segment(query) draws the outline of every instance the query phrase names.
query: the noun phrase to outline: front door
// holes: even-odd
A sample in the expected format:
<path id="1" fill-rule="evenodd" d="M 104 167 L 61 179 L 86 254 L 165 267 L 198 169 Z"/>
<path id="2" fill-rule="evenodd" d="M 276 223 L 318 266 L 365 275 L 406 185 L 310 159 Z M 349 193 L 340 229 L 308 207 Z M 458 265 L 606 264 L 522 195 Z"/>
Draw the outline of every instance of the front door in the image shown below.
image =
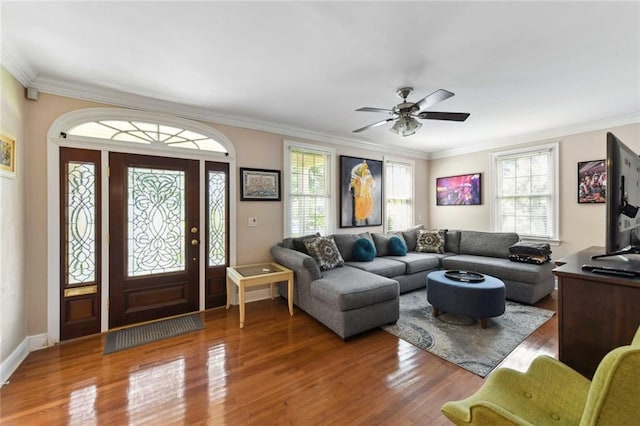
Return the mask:
<path id="1" fill-rule="evenodd" d="M 195 311 L 199 309 L 199 266 L 200 262 L 199 197 L 199 161 L 119 153 L 109 153 L 109 162 L 109 328 L 117 327 Z"/>

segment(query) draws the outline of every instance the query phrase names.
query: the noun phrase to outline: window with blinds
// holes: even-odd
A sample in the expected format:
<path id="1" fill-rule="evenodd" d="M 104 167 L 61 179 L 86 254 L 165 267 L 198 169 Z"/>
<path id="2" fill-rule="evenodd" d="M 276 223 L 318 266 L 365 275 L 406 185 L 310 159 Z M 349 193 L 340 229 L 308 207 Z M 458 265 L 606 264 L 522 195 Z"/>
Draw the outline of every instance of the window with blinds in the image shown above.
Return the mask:
<path id="1" fill-rule="evenodd" d="M 335 154 L 332 150 L 322 147 L 286 142 L 285 147 L 285 171 L 284 175 L 286 192 L 285 199 L 285 237 L 296 237 L 318 232 L 322 235 L 328 235 L 333 232 L 334 200 L 333 191 L 332 166 Z"/>
<path id="2" fill-rule="evenodd" d="M 405 162 L 390 160 L 385 160 L 385 181 L 386 217 L 385 222 L 387 231 L 406 229 L 413 226 L 414 210 L 414 205 L 413 196 L 414 192 L 413 183 L 413 165 L 409 163 Z"/>
<path id="3" fill-rule="evenodd" d="M 557 206 L 558 202 L 557 153 L 557 143 L 515 151 L 494 153 L 495 201 L 495 230 L 503 232 L 516 232 L 522 237 L 536 239 L 557 239 L 558 233 L 558 219 Z"/>

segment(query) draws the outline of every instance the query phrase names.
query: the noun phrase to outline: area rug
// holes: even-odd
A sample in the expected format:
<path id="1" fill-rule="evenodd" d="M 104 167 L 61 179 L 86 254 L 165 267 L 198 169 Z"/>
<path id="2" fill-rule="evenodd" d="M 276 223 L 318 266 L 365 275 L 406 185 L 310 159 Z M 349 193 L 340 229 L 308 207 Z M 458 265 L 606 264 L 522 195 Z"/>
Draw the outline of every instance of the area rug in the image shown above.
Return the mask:
<path id="1" fill-rule="evenodd" d="M 103 354 L 108 354 L 164 339 L 188 333 L 194 331 L 204 329 L 204 326 L 200 318 L 196 313 L 191 315 L 182 316 L 118 330 L 108 333 L 107 335 Z"/>
<path id="2" fill-rule="evenodd" d="M 488 319 L 488 328 L 483 330 L 478 319 L 442 313 L 437 318 L 433 318 L 432 307 L 427 301 L 426 290 L 423 289 L 400 295 L 400 318 L 396 324 L 381 327 L 386 331 L 420 348 L 438 356 L 480 376 L 484 377 L 533 332 L 556 313 L 552 311 L 507 301 L 504 315 Z"/>

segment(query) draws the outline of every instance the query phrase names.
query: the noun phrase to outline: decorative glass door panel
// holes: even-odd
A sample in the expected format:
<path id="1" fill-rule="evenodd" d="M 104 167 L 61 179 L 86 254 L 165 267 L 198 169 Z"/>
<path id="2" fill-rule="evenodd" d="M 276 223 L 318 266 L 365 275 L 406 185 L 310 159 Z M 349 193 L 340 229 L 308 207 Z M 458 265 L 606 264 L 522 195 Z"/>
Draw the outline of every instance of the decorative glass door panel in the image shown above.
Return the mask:
<path id="1" fill-rule="evenodd" d="M 207 246 L 207 262 L 205 291 L 206 309 L 226 305 L 226 266 L 228 266 L 228 230 L 229 226 L 228 219 L 228 164 L 207 162 L 205 166 L 206 172 L 206 178 Z"/>
<path id="2" fill-rule="evenodd" d="M 181 171 L 128 167 L 128 174 L 128 269 L 127 273 L 129 277 L 185 270 L 185 173 Z"/>
<path id="3" fill-rule="evenodd" d="M 60 284 L 60 338 L 64 340 L 100 332 L 100 289 L 101 285 L 100 240 L 101 217 L 100 212 L 100 163 L 101 153 L 97 151 L 66 148 L 60 148 L 60 231 L 61 235 Z"/>
<path id="4" fill-rule="evenodd" d="M 199 232 L 199 161 L 117 153 L 110 153 L 110 305 L 109 324 L 110 328 L 189 312 L 198 310 Z"/>

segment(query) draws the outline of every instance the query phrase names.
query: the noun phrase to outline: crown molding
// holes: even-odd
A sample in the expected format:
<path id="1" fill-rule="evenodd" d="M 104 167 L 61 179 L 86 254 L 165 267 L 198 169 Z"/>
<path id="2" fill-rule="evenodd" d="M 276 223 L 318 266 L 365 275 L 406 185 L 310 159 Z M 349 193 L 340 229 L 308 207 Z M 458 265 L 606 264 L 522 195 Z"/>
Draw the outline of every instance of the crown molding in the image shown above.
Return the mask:
<path id="1" fill-rule="evenodd" d="M 451 157 L 527 143 L 557 138 L 569 135 L 608 128 L 640 123 L 640 112 L 540 131 L 490 140 L 477 141 L 471 146 L 429 153 L 354 139 L 346 138 L 289 126 L 216 113 L 207 109 L 109 89 L 50 78 L 34 78 L 35 72 L 15 61 L 3 50 L 2 55 L 2 64 L 24 87 L 33 87 L 41 92 L 122 107 L 159 112 L 191 119 L 273 133 L 289 138 L 296 138 L 388 154 L 391 150 L 396 155 L 403 155 L 413 158 L 429 160 Z"/>
<path id="2" fill-rule="evenodd" d="M 397 155 L 405 155 L 412 158 L 429 159 L 430 155 L 424 152 L 378 144 L 354 139 L 350 139 L 294 127 L 282 125 L 216 113 L 201 107 L 195 107 L 176 102 L 166 101 L 140 95 L 136 95 L 116 90 L 102 88 L 49 78 L 39 78 L 31 82 L 30 86 L 35 88 L 41 92 L 122 107 L 159 112 L 196 120 L 274 133 L 284 136 L 309 140 L 385 153 L 392 151 Z"/>
<path id="3" fill-rule="evenodd" d="M 554 139 L 576 134 L 633 124 L 640 124 L 640 111 L 622 116 L 610 117 L 598 120 L 586 122 L 535 132 L 492 140 L 479 141 L 471 146 L 432 153 L 429 159 L 438 159 L 468 154 L 511 146 L 525 143 L 540 142 L 545 140 Z"/>
<path id="4" fill-rule="evenodd" d="M 31 87 L 35 78 L 35 71 L 25 63 L 21 63 L 18 61 L 3 48 L 0 55 L 0 64 L 11 74 L 18 80 L 23 87 Z"/>

